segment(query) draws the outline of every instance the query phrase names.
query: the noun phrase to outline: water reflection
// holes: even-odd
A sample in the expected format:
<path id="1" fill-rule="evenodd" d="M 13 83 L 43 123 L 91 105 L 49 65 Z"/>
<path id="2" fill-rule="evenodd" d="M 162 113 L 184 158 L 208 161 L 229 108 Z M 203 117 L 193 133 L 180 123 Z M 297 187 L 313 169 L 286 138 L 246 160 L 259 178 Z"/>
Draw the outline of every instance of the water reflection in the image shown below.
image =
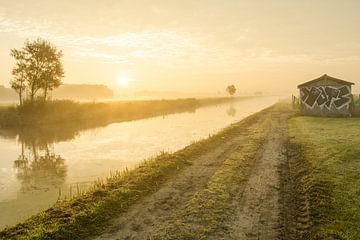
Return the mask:
<path id="1" fill-rule="evenodd" d="M 231 106 L 227 109 L 227 115 L 233 117 L 236 115 L 236 109 L 233 105 L 229 105 Z"/>
<path id="2" fill-rule="evenodd" d="M 204 138 L 237 121 L 276 102 L 277 98 L 258 98 L 240 101 L 229 104 L 223 104 L 200 108 L 195 111 L 188 111 L 170 115 L 162 114 L 157 117 L 111 124 L 104 122 L 94 121 L 80 125 L 75 123 L 72 124 L 38 128 L 17 129 L 5 131 L 0 131 L 0 150 L 1 154 L 0 167 L 0 229 L 7 225 L 13 225 L 42 210 L 47 208 L 57 201 L 61 191 L 61 198 L 77 195 L 90 186 L 93 182 L 100 178 L 109 176 L 111 171 L 134 167 L 144 159 L 155 155 L 162 151 L 175 151 L 184 147 L 192 142 Z"/>
<path id="3" fill-rule="evenodd" d="M 21 153 L 18 157 L 14 162 L 14 167 L 16 170 L 16 174 L 17 178 L 21 183 L 21 192 L 24 192 L 38 190 L 45 191 L 52 187 L 56 187 L 57 188 L 63 185 L 65 181 L 67 168 L 66 169 L 65 160 L 59 155 L 55 154 L 54 148 L 47 144 L 43 145 L 36 145 L 36 141 L 32 141 L 32 145 L 27 145 L 25 141 L 21 141 Z"/>
<path id="4" fill-rule="evenodd" d="M 1 178 L 0 181 L 0 210 L 1 214 L 0 219 L 0 229 L 7 225 L 12 225 L 48 207 L 59 198 L 59 189 L 64 189 L 66 185 L 66 180 L 68 173 L 68 169 L 65 158 L 55 150 L 55 145 L 59 142 L 69 141 L 76 138 L 80 131 L 74 126 L 68 126 L 19 129 L 14 129 L 0 132 L 0 139 L 6 139 L 0 143 L 4 145 L 1 151 L 4 158 L 2 164 L 9 163 L 7 170 L 0 173 Z"/>
<path id="5" fill-rule="evenodd" d="M 65 185 L 68 167 L 64 158 L 60 154 L 55 152 L 55 145 L 65 142 L 69 142 L 79 136 L 81 132 L 91 129 L 92 132 L 96 132 L 96 130 L 108 126 L 112 121 L 100 119 L 95 119 L 84 122 L 76 122 L 59 125 L 44 126 L 32 128 L 26 127 L 24 129 L 18 128 L 7 130 L 0 130 L 0 138 L 14 140 L 19 144 L 19 154 L 13 162 L 13 167 L 15 171 L 15 175 L 20 185 L 18 191 L 22 193 L 33 192 L 47 192 L 69 187 L 71 193 L 72 183 Z M 190 106 L 183 109 L 171 110 L 174 112 L 184 112 L 192 114 L 196 112 L 196 106 Z M 81 185 L 85 185 L 85 189 L 92 181 L 88 181 L 76 182 L 76 189 Z M 161 117 L 165 119 L 168 114 L 164 112 Z M 141 116 L 135 116 L 136 119 Z"/>
<path id="6" fill-rule="evenodd" d="M 8 138 L 16 138 L 21 148 L 20 153 L 13 164 L 17 178 L 21 184 L 20 191 L 23 192 L 40 190 L 45 192 L 51 188 L 57 188 L 63 185 L 65 181 L 67 172 L 67 168 L 65 164 L 65 159 L 55 152 L 54 147 L 55 142 L 68 141 L 75 138 L 79 133 L 80 130 L 74 125 L 64 125 L 60 127 L 57 126 L 27 129 L 13 129 L 9 131 L 0 133 L 1 136 Z"/>

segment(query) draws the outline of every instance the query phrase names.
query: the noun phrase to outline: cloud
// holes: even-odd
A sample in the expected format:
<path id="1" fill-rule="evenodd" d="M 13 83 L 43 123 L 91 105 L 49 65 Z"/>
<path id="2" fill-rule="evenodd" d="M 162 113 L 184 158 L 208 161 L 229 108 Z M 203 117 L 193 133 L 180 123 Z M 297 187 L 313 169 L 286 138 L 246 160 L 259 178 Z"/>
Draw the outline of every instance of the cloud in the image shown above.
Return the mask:
<path id="1" fill-rule="evenodd" d="M 65 29 L 57 28 L 57 29 L 45 22 L 41 23 L 32 20 L 20 21 L 11 20 L 0 14 L 0 33 L 11 33 L 16 35 L 21 38 L 30 39 L 40 37 L 48 39 L 61 47 L 65 47 L 73 57 L 78 57 L 95 58 L 101 60 L 114 60 L 114 63 L 125 62 L 134 59 L 153 61 L 159 64 L 165 64 L 191 60 L 193 64 L 200 63 L 200 56 L 204 57 L 208 56 L 210 51 L 200 44 L 195 41 L 191 36 L 184 33 L 168 30 L 156 30 L 137 32 L 125 32 L 112 35 L 100 36 L 92 36 L 68 34 Z"/>
<path id="2" fill-rule="evenodd" d="M 14 20 L 6 17 L 5 15 L 0 13 L 0 33 L 14 33 L 22 37 L 32 37 L 35 35 L 39 35 L 44 33 L 50 29 L 50 26 L 44 22 L 39 22 L 35 24 L 34 23 L 34 22 L 28 19 L 29 20 L 24 20 L 22 21 L 18 20 Z"/>
<path id="3" fill-rule="evenodd" d="M 31 19 L 15 20 L 0 12 L 0 33 L 10 33 L 24 39 L 33 39 L 39 37 L 47 39 L 64 50 L 67 56 L 74 60 L 93 60 L 100 63 L 113 64 L 120 64 L 138 61 L 146 61 L 167 67 L 186 68 L 216 67 L 231 71 L 238 69 L 247 63 L 269 63 L 278 64 L 291 62 L 298 63 L 308 63 L 314 61 L 342 60 L 332 52 L 329 56 L 321 52 L 315 53 L 309 53 L 302 51 L 295 53 L 292 47 L 288 53 L 280 46 L 258 40 L 259 35 L 253 35 L 249 29 L 245 28 L 234 33 L 235 38 L 228 38 L 224 36 L 218 37 L 215 32 L 194 34 L 172 29 L 153 29 L 145 31 L 131 32 L 119 32 L 113 31 L 106 35 L 69 34 L 65 25 L 53 25 L 48 22 Z M 347 56 L 340 56 L 347 59 L 359 58 L 357 56 Z"/>

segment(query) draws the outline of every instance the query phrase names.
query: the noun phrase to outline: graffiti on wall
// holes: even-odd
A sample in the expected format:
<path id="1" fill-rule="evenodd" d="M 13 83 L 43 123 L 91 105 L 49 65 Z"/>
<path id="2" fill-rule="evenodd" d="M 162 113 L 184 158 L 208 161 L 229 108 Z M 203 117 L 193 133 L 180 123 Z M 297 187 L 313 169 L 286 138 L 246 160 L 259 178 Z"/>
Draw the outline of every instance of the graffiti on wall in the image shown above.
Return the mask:
<path id="1" fill-rule="evenodd" d="M 321 108 L 325 107 L 329 110 L 333 104 L 336 109 L 339 109 L 345 106 L 349 106 L 351 102 L 351 91 L 350 86 L 342 86 L 338 87 L 326 86 L 320 86 L 316 87 L 304 87 L 300 89 L 300 93 L 301 101 L 308 107 L 312 109 L 316 106 L 318 106 Z"/>

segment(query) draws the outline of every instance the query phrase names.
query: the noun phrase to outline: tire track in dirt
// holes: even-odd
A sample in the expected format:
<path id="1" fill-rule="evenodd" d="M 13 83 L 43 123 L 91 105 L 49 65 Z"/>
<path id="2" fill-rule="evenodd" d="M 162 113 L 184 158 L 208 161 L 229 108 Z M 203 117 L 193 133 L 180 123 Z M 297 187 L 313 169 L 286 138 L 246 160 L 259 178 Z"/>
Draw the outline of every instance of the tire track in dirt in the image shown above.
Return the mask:
<path id="1" fill-rule="evenodd" d="M 301 158 L 298 146 L 292 145 L 288 139 L 286 145 L 286 161 L 282 166 L 282 176 L 281 187 L 282 197 L 281 201 L 282 211 L 282 239 L 291 240 L 302 240 L 311 239 L 309 229 L 311 225 L 310 212 L 310 203 L 308 194 L 304 186 L 307 182 L 306 177 L 309 171 L 309 167 Z"/>
<path id="2" fill-rule="evenodd" d="M 166 222 L 168 218 L 178 209 L 182 207 L 192 196 L 196 192 L 205 187 L 209 179 L 223 162 L 240 144 L 243 138 L 247 135 L 247 131 L 250 127 L 262 119 L 257 119 L 245 128 L 243 128 L 229 140 L 221 144 L 215 148 L 193 160 L 191 165 L 175 176 L 161 187 L 161 189 L 132 206 L 127 212 L 118 217 L 106 231 L 105 233 L 94 239 L 98 240 L 111 239 L 151 239 L 152 231 L 161 223 Z"/>
<path id="3" fill-rule="evenodd" d="M 280 223 L 281 216 L 280 197 L 280 169 L 281 165 L 286 159 L 284 145 L 286 122 L 289 114 L 283 114 L 277 121 L 275 120 L 267 140 L 261 149 L 259 149 L 260 155 L 258 159 L 254 162 L 247 181 L 240 188 L 239 194 L 234 202 L 235 208 L 234 215 L 230 218 L 228 222 L 224 224 L 227 231 L 215 234 L 209 239 L 251 239 L 264 240 L 281 239 Z"/>
<path id="4" fill-rule="evenodd" d="M 290 217 L 294 212 L 294 206 L 299 200 L 290 200 L 294 190 L 291 184 L 290 163 L 288 159 L 286 148 L 286 121 L 294 113 L 287 109 L 282 109 L 273 116 L 270 131 L 262 147 L 258 149 L 257 157 L 252 163 L 246 179 L 238 188 L 239 189 L 231 205 L 232 213 L 228 220 L 222 223 L 220 230 L 210 235 L 207 239 L 255 239 L 259 240 L 288 239 L 295 239 L 293 224 L 298 230 L 298 217 Z M 134 204 L 129 210 L 114 220 L 112 224 L 97 240 L 112 239 L 153 239 L 153 234 L 159 225 L 171 222 L 171 216 L 184 206 L 197 191 L 204 189 L 215 172 L 232 153 L 237 150 L 246 137 L 252 127 L 266 118 L 261 116 L 240 129 L 236 129 L 228 139 L 206 153 L 198 156 L 191 160 L 191 165 L 187 167 L 168 180 L 158 191 Z"/>

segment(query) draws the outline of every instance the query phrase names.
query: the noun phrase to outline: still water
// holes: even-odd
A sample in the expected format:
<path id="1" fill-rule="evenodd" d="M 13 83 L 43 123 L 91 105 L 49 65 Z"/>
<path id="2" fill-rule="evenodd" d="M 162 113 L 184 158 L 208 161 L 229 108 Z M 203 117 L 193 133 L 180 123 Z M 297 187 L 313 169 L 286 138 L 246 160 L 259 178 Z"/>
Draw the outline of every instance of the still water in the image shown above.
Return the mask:
<path id="1" fill-rule="evenodd" d="M 62 126 L 46 130 L 15 133 L 0 132 L 0 229 L 8 225 L 13 225 L 52 205 L 58 198 L 77 194 L 100 178 L 104 178 L 116 170 L 132 168 L 144 159 L 157 155 L 161 151 L 168 151 L 172 152 L 182 148 L 194 141 L 204 138 L 249 115 L 275 103 L 280 97 L 259 97 L 213 106 L 200 108 L 192 112 L 187 112 L 151 118 L 127 122 L 115 123 L 102 127 L 80 131 L 75 128 L 70 128 Z"/>

